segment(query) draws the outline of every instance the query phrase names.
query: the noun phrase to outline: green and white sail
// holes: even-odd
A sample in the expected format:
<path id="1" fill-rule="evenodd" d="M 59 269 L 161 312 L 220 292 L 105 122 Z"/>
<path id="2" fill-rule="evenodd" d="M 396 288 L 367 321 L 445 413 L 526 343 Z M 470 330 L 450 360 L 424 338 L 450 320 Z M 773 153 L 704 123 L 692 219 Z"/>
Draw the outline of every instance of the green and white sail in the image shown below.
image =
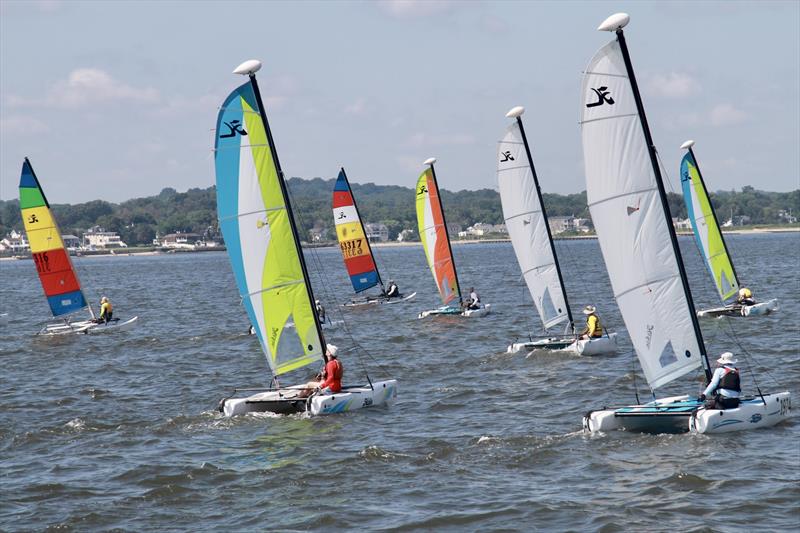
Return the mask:
<path id="1" fill-rule="evenodd" d="M 739 289 L 739 283 L 730 257 L 721 232 L 703 180 L 691 148 L 693 141 L 688 141 L 682 146 L 690 150 L 682 159 L 680 171 L 684 199 L 686 204 L 688 217 L 691 223 L 697 243 L 720 296 L 723 301 L 736 295 Z"/>
<path id="2" fill-rule="evenodd" d="M 272 370 L 277 375 L 320 361 L 323 356 L 323 341 L 305 271 L 282 181 L 268 129 L 260 111 L 255 78 L 251 75 L 250 81 L 235 89 L 224 102 L 219 112 L 216 127 L 215 157 L 218 217 L 242 301 Z M 291 322 L 295 323 L 295 328 L 284 327 Z"/>

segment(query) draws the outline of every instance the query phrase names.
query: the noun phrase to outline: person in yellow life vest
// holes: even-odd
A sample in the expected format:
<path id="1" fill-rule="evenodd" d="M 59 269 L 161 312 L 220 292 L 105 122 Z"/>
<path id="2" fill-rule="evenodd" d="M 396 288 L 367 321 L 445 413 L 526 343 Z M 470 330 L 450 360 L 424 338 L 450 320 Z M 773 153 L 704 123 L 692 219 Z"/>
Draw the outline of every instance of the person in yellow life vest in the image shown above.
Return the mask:
<path id="1" fill-rule="evenodd" d="M 754 300 L 752 292 L 748 287 L 743 287 L 739 290 L 736 302 L 741 305 L 755 305 L 756 303 L 755 298 Z"/>
<path id="2" fill-rule="evenodd" d="M 97 321 L 107 323 L 112 320 L 113 312 L 113 307 L 110 301 L 107 297 L 103 296 L 100 301 L 100 314 Z"/>
<path id="3" fill-rule="evenodd" d="M 580 337 L 582 339 L 599 338 L 603 336 L 603 332 L 600 320 L 596 313 L 596 307 L 592 305 L 588 305 L 583 309 L 583 313 L 587 315 L 586 322 L 586 328 L 581 332 Z"/>

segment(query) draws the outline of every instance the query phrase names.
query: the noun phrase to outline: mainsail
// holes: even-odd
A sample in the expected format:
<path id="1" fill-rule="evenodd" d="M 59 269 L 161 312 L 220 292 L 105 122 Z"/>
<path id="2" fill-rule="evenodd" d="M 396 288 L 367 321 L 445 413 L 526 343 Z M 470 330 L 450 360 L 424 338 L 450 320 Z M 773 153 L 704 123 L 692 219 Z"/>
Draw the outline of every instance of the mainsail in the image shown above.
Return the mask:
<path id="1" fill-rule="evenodd" d="M 265 117 L 259 107 L 260 100 L 255 79 L 252 73 L 250 80 L 232 92 L 224 102 L 217 117 L 215 151 L 218 218 L 242 301 L 274 374 L 278 375 L 320 361 L 323 355 L 323 340 L 301 255 L 281 174 Z M 290 322 L 294 322 L 296 328 L 284 328 Z"/>
<path id="2" fill-rule="evenodd" d="M 344 170 L 342 167 L 334 187 L 332 206 L 337 237 L 348 273 L 355 292 L 357 293 L 378 285 L 381 281 L 361 219 Z"/>
<path id="3" fill-rule="evenodd" d="M 420 175 L 416 187 L 416 206 L 420 239 L 423 245 L 428 263 L 439 291 L 442 302 L 446 305 L 460 299 L 461 295 L 451 249 L 438 187 L 432 165 Z"/>
<path id="4" fill-rule="evenodd" d="M 532 167 L 529 162 L 520 124 L 516 122 L 508 127 L 506 134 L 498 146 L 498 181 L 504 218 L 522 273 L 545 329 L 570 319 L 556 258 L 548 228 L 548 223 L 540 198 Z"/>
<path id="5" fill-rule="evenodd" d="M 59 229 L 51 212 L 49 204 L 29 161 L 26 157 L 23 163 L 19 187 L 21 214 L 35 265 L 53 316 L 65 315 L 87 307 L 87 303 L 69 255 L 64 245 Z"/>
<path id="6" fill-rule="evenodd" d="M 696 240 L 720 296 L 723 301 L 737 294 L 739 285 L 734 268 L 726 247 L 703 180 L 691 148 L 681 161 L 680 173 L 684 199 L 686 203 L 688 216 L 691 222 Z"/>
<path id="7" fill-rule="evenodd" d="M 701 366 L 705 352 L 687 286 L 682 275 L 678 249 L 658 180 L 652 155 L 649 151 L 643 112 L 641 118 L 634 91 L 635 79 L 630 79 L 621 47 L 625 45 L 622 31 L 617 30 L 618 39 L 601 48 L 588 65 L 582 81 L 582 134 L 588 203 L 615 297 L 646 378 L 653 390 Z"/>

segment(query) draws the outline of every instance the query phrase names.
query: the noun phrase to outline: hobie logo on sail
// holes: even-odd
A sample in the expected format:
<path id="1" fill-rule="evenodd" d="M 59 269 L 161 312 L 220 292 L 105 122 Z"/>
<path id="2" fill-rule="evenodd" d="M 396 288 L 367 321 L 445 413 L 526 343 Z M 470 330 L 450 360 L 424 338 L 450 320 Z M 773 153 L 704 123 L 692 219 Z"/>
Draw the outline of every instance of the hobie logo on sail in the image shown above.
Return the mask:
<path id="1" fill-rule="evenodd" d="M 425 185 L 421 185 L 417 194 L 419 195 L 426 194 L 428 191 L 427 187 Z"/>
<path id="2" fill-rule="evenodd" d="M 616 102 L 614 100 L 611 96 L 607 86 L 602 86 L 598 88 L 591 88 L 594 92 L 598 99 L 597 101 L 592 103 L 586 104 L 586 107 L 589 108 L 599 106 L 605 103 L 612 105 Z"/>
<path id="3" fill-rule="evenodd" d="M 36 214 L 31 214 L 29 218 L 28 219 L 28 223 L 32 224 L 35 223 L 39 222 L 38 218 L 37 218 Z"/>
<path id="4" fill-rule="evenodd" d="M 233 120 L 233 121 L 223 123 L 230 129 L 229 133 L 220 136 L 220 138 L 227 138 L 234 137 L 238 134 L 244 136 L 248 135 L 246 131 L 242 127 L 240 120 Z"/>
<path id="5" fill-rule="evenodd" d="M 513 161 L 516 159 L 512 156 L 510 151 L 506 151 L 501 153 L 503 157 L 500 161 L 500 162 Z"/>

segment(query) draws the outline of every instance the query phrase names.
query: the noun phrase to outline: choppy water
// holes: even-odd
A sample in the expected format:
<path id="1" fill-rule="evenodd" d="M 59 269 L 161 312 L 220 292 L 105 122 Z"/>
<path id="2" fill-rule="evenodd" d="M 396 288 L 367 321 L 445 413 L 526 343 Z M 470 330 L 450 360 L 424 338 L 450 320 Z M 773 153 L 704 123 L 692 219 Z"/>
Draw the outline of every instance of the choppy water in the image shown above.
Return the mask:
<path id="1" fill-rule="evenodd" d="M 389 374 L 399 380 L 400 395 L 395 406 L 321 418 L 252 416 L 224 420 L 215 410 L 217 401 L 234 386 L 263 386 L 269 379 L 256 339 L 243 334 L 247 328 L 226 255 L 219 253 L 159 256 L 77 259 L 78 270 L 92 300 L 108 292 L 118 316 L 139 314 L 139 329 L 114 337 L 89 336 L 49 339 L 33 337 L 46 306 L 31 261 L 0 262 L 0 310 L 13 316 L 0 337 L 0 530 L 305 530 L 309 529 L 430 530 L 686 530 L 690 531 L 791 530 L 800 526 L 800 425 L 792 421 L 772 429 L 721 436 L 611 434 L 591 437 L 581 433 L 580 418 L 589 408 L 634 401 L 632 368 L 638 371 L 612 297 L 596 241 L 557 242 L 575 312 L 588 303 L 597 303 L 606 325 L 621 332 L 623 348 L 617 356 L 592 358 L 558 355 L 505 355 L 506 344 L 535 326 L 510 244 L 492 244 L 454 247 L 464 287 L 474 284 L 496 312 L 483 320 L 415 320 L 416 313 L 437 303 L 421 247 L 379 250 L 385 277 L 394 276 L 403 290 L 419 292 L 414 303 L 348 311 L 344 316 L 355 338 L 375 359 L 361 358 L 376 379 Z M 760 297 L 780 297 L 781 313 L 762 319 L 702 322 L 711 354 L 728 348 L 741 355 L 726 329 L 729 323 L 756 359 L 749 359 L 763 389 L 799 391 L 800 235 L 733 236 L 728 240 L 741 276 Z M 328 291 L 319 290 L 333 309 L 330 293 L 346 299 L 348 283 L 336 248 L 314 252 L 311 263 L 323 262 Z M 717 303 L 691 239 L 681 238 L 698 306 Z M 700 374 L 683 379 L 660 394 L 698 392 Z M 353 356 L 344 355 L 347 376 L 358 381 L 361 366 Z M 344 347 L 352 344 L 340 328 L 328 340 Z M 637 379 L 643 398 L 648 395 L 640 375 Z"/>

